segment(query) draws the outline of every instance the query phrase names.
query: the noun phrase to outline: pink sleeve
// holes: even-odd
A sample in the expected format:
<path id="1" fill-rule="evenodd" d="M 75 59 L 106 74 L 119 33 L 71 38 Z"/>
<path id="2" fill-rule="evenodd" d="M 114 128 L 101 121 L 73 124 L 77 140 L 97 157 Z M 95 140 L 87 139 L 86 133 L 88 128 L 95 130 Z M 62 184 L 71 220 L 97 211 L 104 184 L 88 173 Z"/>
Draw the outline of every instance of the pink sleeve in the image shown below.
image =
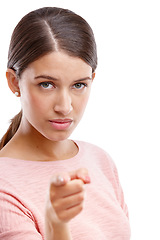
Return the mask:
<path id="1" fill-rule="evenodd" d="M 106 153 L 107 157 L 108 161 L 109 159 L 108 165 L 109 163 L 109 167 L 107 173 L 108 178 L 109 178 L 112 185 L 114 189 L 116 196 L 117 199 L 126 216 L 127 216 L 128 219 L 129 217 L 128 208 L 125 202 L 123 190 L 120 183 L 118 172 L 116 166 L 114 162 L 108 153 Z"/>
<path id="2" fill-rule="evenodd" d="M 125 202 L 123 190 L 120 183 L 118 172 L 116 167 L 114 163 L 115 162 L 111 162 L 113 163 L 113 170 L 115 178 L 115 190 L 117 198 L 121 206 L 121 207 L 128 218 L 129 218 L 128 208 Z"/>
<path id="3" fill-rule="evenodd" d="M 116 167 L 114 167 L 115 178 L 116 180 L 117 186 L 116 190 L 117 188 L 117 197 L 123 210 L 128 218 L 129 218 L 128 208 L 125 202 L 124 198 L 124 194 L 119 180 L 118 172 Z"/>
<path id="4" fill-rule="evenodd" d="M 6 192 L 1 189 L 0 192 L 0 239 L 7 240 L 43 240 L 42 236 L 38 230 L 38 227 L 37 227 L 33 217 L 29 210 L 20 202 L 18 198 L 17 198 L 12 194 L 8 192 Z"/>

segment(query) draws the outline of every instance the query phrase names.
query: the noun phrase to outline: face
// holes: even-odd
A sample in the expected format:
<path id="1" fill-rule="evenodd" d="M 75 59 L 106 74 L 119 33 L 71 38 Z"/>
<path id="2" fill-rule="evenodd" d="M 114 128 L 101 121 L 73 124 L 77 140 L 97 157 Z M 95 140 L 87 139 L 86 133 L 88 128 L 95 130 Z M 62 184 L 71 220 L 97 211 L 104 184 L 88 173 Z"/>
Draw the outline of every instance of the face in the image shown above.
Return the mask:
<path id="1" fill-rule="evenodd" d="M 21 97 L 21 101 L 23 113 L 22 122 L 26 129 L 34 128 L 39 133 L 49 140 L 56 141 L 61 141 L 67 139 L 75 128 L 81 119 L 88 101 L 93 78 L 92 69 L 89 65 L 79 58 L 73 57 L 61 52 L 53 52 L 42 57 L 29 65 L 27 69 L 23 72 L 19 81 L 19 85 Z"/>

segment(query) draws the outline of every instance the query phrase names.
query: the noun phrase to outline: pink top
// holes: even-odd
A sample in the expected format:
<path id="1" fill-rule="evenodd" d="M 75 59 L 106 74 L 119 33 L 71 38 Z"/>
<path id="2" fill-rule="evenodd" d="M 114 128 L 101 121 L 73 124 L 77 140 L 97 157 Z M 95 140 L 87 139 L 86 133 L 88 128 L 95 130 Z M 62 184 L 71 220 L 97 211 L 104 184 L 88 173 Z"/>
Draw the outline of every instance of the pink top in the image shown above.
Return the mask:
<path id="1" fill-rule="evenodd" d="M 85 205 L 83 210 L 80 214 L 70 221 L 70 226 L 73 240 L 130 240 L 130 230 L 128 218 L 128 213 L 126 205 L 124 201 L 123 193 L 120 185 L 116 168 L 113 162 L 106 152 L 94 145 L 87 143 L 78 141 L 79 151 L 77 155 L 70 159 L 60 161 L 46 162 L 30 161 L 7 158 L 0 158 L 0 239 L 7 240 L 40 240 L 44 239 L 44 214 L 45 198 L 47 193 L 49 181 L 53 173 L 61 171 L 72 171 L 72 170 L 84 167 L 88 169 L 91 179 L 91 184 L 85 185 L 86 191 Z"/>

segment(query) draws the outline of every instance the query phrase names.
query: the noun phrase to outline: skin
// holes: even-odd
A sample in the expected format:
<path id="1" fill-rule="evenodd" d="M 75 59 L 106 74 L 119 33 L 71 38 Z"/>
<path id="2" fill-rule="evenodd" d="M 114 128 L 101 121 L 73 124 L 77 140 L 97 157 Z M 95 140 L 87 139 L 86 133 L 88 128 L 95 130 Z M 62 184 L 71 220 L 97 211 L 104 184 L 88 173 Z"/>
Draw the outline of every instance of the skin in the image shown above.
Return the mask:
<path id="1" fill-rule="evenodd" d="M 8 69 L 7 76 L 9 86 L 14 93 L 19 91 L 23 113 L 21 124 L 16 134 L 6 147 L 2 150 L 4 154 L 9 154 L 7 148 L 10 147 L 10 155 L 13 157 L 28 160 L 56 160 L 69 158 L 73 156 L 78 152 L 77 148 L 73 142 L 68 140 L 69 137 L 78 124 L 82 117 L 89 98 L 92 82 L 94 77 L 91 67 L 82 60 L 78 58 L 68 56 L 67 54 L 60 52 L 53 52 L 45 56 L 30 64 L 22 74 L 20 80 L 18 80 L 13 70 Z M 53 128 L 48 120 L 57 119 L 63 119 L 68 118 L 73 120 L 71 125 L 66 131 L 58 131 Z M 52 80 L 48 79 L 49 76 L 50 77 L 56 80 Z M 17 154 L 16 147 L 19 146 Z"/>
<path id="2" fill-rule="evenodd" d="M 5 147 L 0 151 L 0 157 L 8 157 L 33 161 L 54 161 L 66 159 L 75 156 L 78 152 L 78 148 L 74 142 L 67 139 L 71 134 L 78 124 L 82 117 L 89 98 L 92 82 L 95 76 L 92 72 L 92 68 L 80 58 L 72 57 L 63 52 L 52 52 L 31 63 L 23 72 L 19 80 L 12 69 L 8 69 L 6 74 L 9 87 L 13 93 L 18 92 L 21 102 L 23 113 L 21 123 L 17 132 Z M 84 185 L 91 182 L 87 169 L 79 169 L 69 173 L 61 173 L 53 176 L 49 185 L 49 192 L 46 207 L 46 239 L 63 240 L 71 239 L 68 223 L 71 219 L 81 212 L 83 208 L 84 196 Z M 56 129 L 52 126 L 51 121 L 57 119 L 69 119 L 73 121 L 68 128 L 62 130 Z"/>
<path id="3" fill-rule="evenodd" d="M 46 205 L 46 216 L 45 220 L 46 226 L 46 238 L 49 240 L 55 239 L 56 240 L 72 240 L 69 229 L 68 222 L 83 210 L 84 196 L 85 191 L 84 184 L 90 183 L 90 179 L 88 175 L 88 171 L 85 169 L 80 169 L 73 172 L 67 173 L 61 173 L 57 176 L 53 176 L 51 180 L 50 185 L 48 201 Z"/>

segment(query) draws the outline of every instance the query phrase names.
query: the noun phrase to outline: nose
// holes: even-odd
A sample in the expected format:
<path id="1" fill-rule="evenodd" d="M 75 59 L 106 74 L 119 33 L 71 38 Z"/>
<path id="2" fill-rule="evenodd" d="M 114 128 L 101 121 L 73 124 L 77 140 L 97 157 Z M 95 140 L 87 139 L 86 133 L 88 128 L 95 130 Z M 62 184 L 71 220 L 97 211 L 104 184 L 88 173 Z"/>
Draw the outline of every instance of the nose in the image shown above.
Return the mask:
<path id="1" fill-rule="evenodd" d="M 64 90 L 60 91 L 57 95 L 56 99 L 56 103 L 54 107 L 54 111 L 65 116 L 67 116 L 73 109 L 72 104 L 72 100 L 70 94 L 67 92 L 69 91 Z"/>

